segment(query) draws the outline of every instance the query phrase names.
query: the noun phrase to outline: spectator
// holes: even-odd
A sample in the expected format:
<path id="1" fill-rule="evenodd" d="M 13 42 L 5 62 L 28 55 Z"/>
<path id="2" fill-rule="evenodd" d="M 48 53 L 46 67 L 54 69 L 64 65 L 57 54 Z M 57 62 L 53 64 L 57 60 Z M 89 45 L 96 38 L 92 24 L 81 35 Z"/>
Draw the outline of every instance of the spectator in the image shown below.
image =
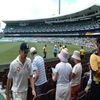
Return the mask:
<path id="1" fill-rule="evenodd" d="M 82 71 L 82 66 L 80 60 L 81 62 L 80 56 L 80 52 L 76 50 L 75 50 L 72 56 L 73 59 L 75 63 L 75 65 L 72 70 L 71 79 L 71 83 L 70 81 L 71 87 L 71 97 L 77 96 L 78 92 L 80 88 L 81 77 Z"/>
<path id="2" fill-rule="evenodd" d="M 71 95 L 70 82 L 70 78 L 72 70 L 72 68 L 71 64 L 68 63 L 68 59 L 67 58 L 68 52 L 67 51 L 63 49 L 61 52 L 61 53 L 58 54 L 58 58 L 59 58 L 61 62 L 57 64 L 54 71 L 56 72 L 52 75 L 52 79 L 55 81 L 57 81 L 56 90 L 56 100 L 70 100 L 71 98 L 70 99 Z"/>
<path id="3" fill-rule="evenodd" d="M 42 58 L 46 58 L 47 49 L 46 51 L 46 49 L 47 45 L 46 44 L 43 48 L 44 57 Z"/>
<path id="4" fill-rule="evenodd" d="M 81 60 L 82 59 L 84 59 L 84 52 L 85 52 L 83 48 L 83 46 L 81 46 L 80 53 Z"/>
<path id="5" fill-rule="evenodd" d="M 45 84 L 47 81 L 45 70 L 44 59 L 40 56 L 37 54 L 37 51 L 33 46 L 30 50 L 30 52 L 33 58 L 34 59 L 32 63 L 33 71 L 35 71 L 36 75 L 35 77 L 34 75 L 34 81 L 35 85 L 36 95 L 38 95 L 44 93 L 44 88 Z"/>
<path id="6" fill-rule="evenodd" d="M 54 47 L 54 57 L 58 56 L 57 55 L 57 53 L 58 49 L 56 44 Z"/>
<path id="7" fill-rule="evenodd" d="M 35 92 L 34 87 L 33 76 L 32 78 L 33 73 L 32 68 L 31 61 L 27 56 L 29 51 L 29 47 L 27 43 L 22 43 L 20 47 L 19 54 L 19 55 L 15 60 L 11 62 L 10 67 L 9 73 L 8 73 L 7 88 L 7 100 L 10 100 L 9 90 L 10 90 L 11 83 L 11 79 L 13 79 L 12 88 L 11 88 L 13 92 L 13 96 L 14 100 L 27 100 L 27 96 L 28 84 L 28 79 L 30 76 L 30 80 L 32 91 L 33 96 L 34 94 L 34 99 L 36 95 Z"/>
<path id="8" fill-rule="evenodd" d="M 93 53 L 90 57 L 90 64 L 92 72 L 93 78 L 93 80 L 91 86 L 91 100 L 100 100 L 100 35 L 97 39 L 96 43 L 97 41 L 96 46 L 97 44 L 97 53 Z"/>
<path id="9" fill-rule="evenodd" d="M 63 45 L 62 49 L 64 49 L 66 47 Z"/>
<path id="10" fill-rule="evenodd" d="M 65 44 L 65 48 L 64 48 L 68 53 L 68 49 L 66 45 Z"/>
<path id="11" fill-rule="evenodd" d="M 60 46 L 59 44 L 59 54 L 61 52 L 62 48 L 61 44 Z"/>
<path id="12" fill-rule="evenodd" d="M 90 67 L 90 63 L 87 63 L 88 67 L 89 67 L 89 71 L 84 73 L 83 76 L 90 76 L 90 72 L 91 68 Z"/>
<path id="13" fill-rule="evenodd" d="M 88 91 L 91 87 L 92 80 L 92 76 L 90 75 L 92 75 L 92 71 L 90 69 L 90 74 L 89 79 L 87 85 L 85 89 L 86 92 L 88 92 Z"/>

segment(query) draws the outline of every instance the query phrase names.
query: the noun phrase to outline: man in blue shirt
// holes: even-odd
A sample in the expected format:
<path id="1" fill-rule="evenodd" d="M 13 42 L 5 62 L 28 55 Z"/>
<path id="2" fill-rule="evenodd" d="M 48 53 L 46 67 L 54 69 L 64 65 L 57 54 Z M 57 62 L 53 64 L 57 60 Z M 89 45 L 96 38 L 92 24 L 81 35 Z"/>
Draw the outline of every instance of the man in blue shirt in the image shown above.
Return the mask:
<path id="1" fill-rule="evenodd" d="M 54 57 L 58 56 L 57 55 L 57 53 L 58 49 L 56 44 L 54 47 Z"/>
<path id="2" fill-rule="evenodd" d="M 30 52 L 33 58 L 32 66 L 33 68 L 33 72 L 35 72 L 35 76 L 33 75 L 35 86 L 36 95 L 38 95 L 44 93 L 44 88 L 45 84 L 47 81 L 45 70 L 45 68 L 44 59 L 40 56 L 37 54 L 37 51 L 33 46 L 30 50 Z"/>

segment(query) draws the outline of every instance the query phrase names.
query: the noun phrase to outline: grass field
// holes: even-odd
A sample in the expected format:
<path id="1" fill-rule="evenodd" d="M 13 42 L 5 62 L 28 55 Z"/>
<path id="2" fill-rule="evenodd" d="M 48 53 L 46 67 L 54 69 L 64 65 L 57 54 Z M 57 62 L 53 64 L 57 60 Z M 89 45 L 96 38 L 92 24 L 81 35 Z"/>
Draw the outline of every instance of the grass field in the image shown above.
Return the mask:
<path id="1" fill-rule="evenodd" d="M 19 53 L 19 50 L 21 42 L 0 42 L 0 64 L 7 63 L 9 63 L 17 57 Z M 41 55 L 43 58 L 43 48 L 45 44 L 47 44 L 47 58 L 50 58 L 54 57 L 53 54 L 53 49 L 55 44 L 54 43 L 38 43 L 28 42 L 29 46 L 30 49 L 33 45 L 37 50 L 39 55 Z M 80 46 L 76 45 L 78 46 L 74 45 L 68 45 L 67 43 L 67 47 L 69 50 L 69 55 L 71 55 L 72 54 L 74 50 L 80 50 Z M 91 50 L 93 49 L 84 47 L 84 50 L 87 51 Z M 29 56 L 32 60 L 32 56 L 31 58 L 30 53 L 28 53 L 28 58 Z M 57 44 L 55 45 L 59 46 L 59 44 Z M 66 44 L 62 44 L 60 45 L 64 45 Z"/>

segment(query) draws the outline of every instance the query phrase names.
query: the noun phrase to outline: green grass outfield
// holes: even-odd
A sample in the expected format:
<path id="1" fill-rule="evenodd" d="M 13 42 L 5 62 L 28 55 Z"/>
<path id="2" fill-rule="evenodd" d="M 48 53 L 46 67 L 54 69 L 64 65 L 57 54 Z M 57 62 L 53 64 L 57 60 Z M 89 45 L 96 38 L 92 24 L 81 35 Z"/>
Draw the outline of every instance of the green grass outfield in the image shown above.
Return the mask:
<path id="1" fill-rule="evenodd" d="M 19 50 L 21 42 L 0 42 L 0 64 L 7 63 L 9 63 L 17 57 L 19 53 Z M 53 49 L 55 44 L 54 43 L 38 43 L 28 42 L 29 46 L 30 49 L 33 45 L 37 50 L 39 55 L 41 55 L 43 58 L 43 48 L 45 44 L 47 44 L 47 58 L 50 58 L 54 57 L 53 54 Z M 67 43 L 67 47 L 69 50 L 69 55 L 71 55 L 72 54 L 74 50 L 80 50 L 80 46 L 76 45 L 78 46 L 74 45 L 68 45 Z M 85 51 L 88 51 L 93 49 L 84 47 Z M 31 58 L 30 53 L 28 53 L 28 58 L 29 56 L 32 60 L 32 56 Z M 59 46 L 59 44 L 57 44 L 55 45 Z M 62 46 L 66 44 L 61 44 Z"/>

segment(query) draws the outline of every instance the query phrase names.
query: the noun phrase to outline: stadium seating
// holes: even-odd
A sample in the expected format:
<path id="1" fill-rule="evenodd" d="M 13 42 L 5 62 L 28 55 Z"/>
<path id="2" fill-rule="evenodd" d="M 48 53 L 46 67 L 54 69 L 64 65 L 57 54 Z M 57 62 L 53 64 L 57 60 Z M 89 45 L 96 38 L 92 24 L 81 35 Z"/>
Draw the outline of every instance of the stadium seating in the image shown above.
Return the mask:
<path id="1" fill-rule="evenodd" d="M 48 100 L 55 100 L 56 90 L 54 87 L 53 89 L 51 89 L 47 92 L 48 98 Z"/>
<path id="2" fill-rule="evenodd" d="M 6 75 L 6 72 L 0 72 L 0 82 L 2 82 L 2 78 L 5 73 Z"/>
<path id="3" fill-rule="evenodd" d="M 46 93 L 42 94 L 41 94 L 37 96 L 36 96 L 35 100 L 48 100 L 48 94 Z M 30 100 L 32 100 L 31 98 Z"/>
<path id="4" fill-rule="evenodd" d="M 17 24 L 11 25 L 7 25 L 4 30 L 4 33 L 13 33 L 11 34 L 16 33 L 14 34 L 19 33 L 33 33 L 31 34 L 36 33 L 34 34 L 38 33 L 39 34 L 45 32 L 43 33 L 47 32 L 50 33 L 55 32 L 55 34 L 58 32 L 67 32 L 71 31 L 77 33 L 77 31 L 86 30 L 96 29 L 100 28 L 100 25 L 98 21 L 97 20 L 93 21 L 95 20 L 88 21 L 90 20 L 85 20 L 87 21 L 82 21 L 71 23 L 65 23 L 65 22 L 61 24 L 58 23 L 54 24 L 39 23 L 35 23 L 34 25 L 34 22 L 31 26 L 31 24 L 25 26 L 21 26 Z"/>
<path id="5" fill-rule="evenodd" d="M 45 86 L 45 93 L 52 89 L 56 88 L 56 82 L 53 81 L 52 78 L 50 80 L 49 78 Z"/>
<path id="6" fill-rule="evenodd" d="M 78 98 L 75 96 L 70 99 L 72 100 L 76 100 Z"/>
<path id="7" fill-rule="evenodd" d="M 78 94 L 77 99 L 78 100 L 86 100 L 86 92 L 84 91 L 82 91 Z"/>
<path id="8" fill-rule="evenodd" d="M 78 38 L 80 37 L 74 37 L 70 38 L 68 37 L 60 38 L 62 37 L 58 38 L 60 37 L 55 38 L 55 37 L 50 38 L 44 37 L 34 37 L 36 38 L 30 37 L 4 37 L 0 39 L 0 41 L 5 41 L 20 42 L 25 42 L 23 41 L 30 42 L 31 41 L 32 42 L 47 43 L 57 43 L 55 44 L 60 43 L 64 44 L 62 43 L 66 44 L 79 45 L 81 46 L 82 45 L 89 48 L 96 48 L 96 41 L 95 43 L 96 38 L 94 37 L 95 38 L 84 37 Z M 89 57 L 85 58 L 88 59 L 89 59 Z"/>
<path id="9" fill-rule="evenodd" d="M 81 79 L 81 84 L 80 93 L 82 90 L 83 92 L 86 86 L 87 86 L 87 82 L 89 78 L 89 76 L 83 76 Z"/>
<path id="10" fill-rule="evenodd" d="M 52 89 L 47 92 L 48 93 L 41 94 L 37 96 L 36 96 L 35 100 L 55 100 L 55 95 L 56 89 Z M 32 100 L 32 99 L 31 98 L 31 100 Z"/>
<path id="11" fill-rule="evenodd" d="M 53 66 L 54 68 L 56 64 L 59 63 L 59 60 L 55 60 L 57 61 L 51 61 L 45 62 L 45 66 L 47 78 L 48 80 L 46 84 L 45 85 L 45 89 L 44 87 L 45 93 L 38 96 L 37 96 L 35 100 L 55 100 L 56 83 L 56 81 L 55 83 L 52 79 L 52 73 L 51 69 Z M 86 88 L 87 82 L 89 77 L 87 76 L 82 76 L 81 83 L 81 88 L 79 92 L 77 97 L 74 97 L 70 99 L 73 100 L 77 100 L 75 99 L 80 100 L 89 100 L 90 95 L 90 91 L 92 90 L 90 90 L 86 93 L 84 92 L 85 86 Z M 10 69 L 4 69 L 4 71 L 2 72 L 0 72 L 0 79 L 2 83 L 2 86 L 5 87 L 6 87 L 7 78 L 7 74 L 9 70 Z M 82 68 L 84 71 L 83 70 L 83 74 L 84 72 L 89 70 L 89 68 L 87 64 L 89 61 L 89 59 L 85 59 L 88 57 L 89 58 L 91 54 L 92 53 L 89 53 L 85 54 L 85 57 L 83 61 L 82 62 Z M 28 95 L 27 100 L 32 100 L 33 96 L 32 95 L 32 91 L 30 85 L 30 80 L 29 82 L 28 91 Z M 70 64 L 71 63 L 73 67 L 74 65 L 74 63 L 72 59 L 70 57 L 68 60 Z"/>

